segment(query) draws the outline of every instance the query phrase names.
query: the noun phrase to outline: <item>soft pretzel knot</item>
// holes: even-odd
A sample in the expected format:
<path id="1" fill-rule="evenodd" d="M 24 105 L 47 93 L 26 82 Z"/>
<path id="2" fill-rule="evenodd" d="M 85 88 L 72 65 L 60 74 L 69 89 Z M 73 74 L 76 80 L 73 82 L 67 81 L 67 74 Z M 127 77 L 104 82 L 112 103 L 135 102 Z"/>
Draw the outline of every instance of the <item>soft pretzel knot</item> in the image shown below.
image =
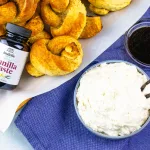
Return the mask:
<path id="1" fill-rule="evenodd" d="M 79 38 L 83 30 L 86 25 L 86 11 L 85 7 L 81 2 L 81 0 L 42 0 L 41 3 L 41 15 L 46 24 L 50 25 L 51 27 L 51 32 L 53 36 L 54 37 L 58 36 L 65 35 L 71 36 L 77 39 Z"/>
<path id="2" fill-rule="evenodd" d="M 76 70 L 80 65 L 82 63 L 83 53 L 81 46 L 81 45 L 75 38 L 68 36 L 58 36 L 60 37 L 55 37 L 55 38 L 51 40 L 43 39 L 36 41 L 32 46 L 30 54 L 30 64 L 29 62 L 26 66 L 27 72 L 31 75 L 36 77 L 44 75 L 55 76 L 65 75 L 70 73 Z"/>
<path id="3" fill-rule="evenodd" d="M 0 0 L 0 25 L 7 24 L 5 23 L 11 22 L 17 24 L 25 24 L 25 22 L 29 20 L 33 15 L 34 14 L 37 7 L 38 2 L 40 1 L 38 0 L 14 0 L 8 1 L 10 0 Z"/>
<path id="4" fill-rule="evenodd" d="M 131 2 L 131 0 L 87 0 L 91 3 L 90 8 L 94 13 L 101 15 L 105 15 L 109 13 L 111 11 L 117 11 L 124 8 L 124 7 L 128 6 Z"/>
<path id="5" fill-rule="evenodd" d="M 5 25 L 7 22 L 11 22 L 25 27 L 31 30 L 32 31 L 32 35 L 30 39 L 29 40 L 30 43 L 34 43 L 36 40 L 44 38 L 50 38 L 50 35 L 46 32 L 44 30 L 44 23 L 43 21 L 37 12 L 37 7 L 39 0 L 14 0 L 10 1 L 6 0 L 0 0 L 0 36 L 5 34 Z"/>
<path id="6" fill-rule="evenodd" d="M 32 34 L 30 38 L 29 37 L 29 42 L 32 44 L 36 41 L 40 39 L 45 39 L 43 38 L 48 39 L 50 39 L 51 38 L 49 34 L 49 32 L 48 34 L 45 30 L 44 32 L 44 24 L 40 16 L 38 15 L 33 16 L 35 17 L 31 17 L 33 18 L 29 20 L 25 26 L 25 28 L 26 28 L 32 31 Z"/>

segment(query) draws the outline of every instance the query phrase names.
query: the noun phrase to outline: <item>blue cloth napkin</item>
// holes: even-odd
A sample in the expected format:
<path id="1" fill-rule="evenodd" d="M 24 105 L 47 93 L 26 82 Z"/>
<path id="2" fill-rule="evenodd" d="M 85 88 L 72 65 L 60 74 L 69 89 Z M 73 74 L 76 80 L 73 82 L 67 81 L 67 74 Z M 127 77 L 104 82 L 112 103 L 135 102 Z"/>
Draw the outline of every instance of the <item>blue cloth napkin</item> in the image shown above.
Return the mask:
<path id="1" fill-rule="evenodd" d="M 80 76 L 81 76 L 82 72 L 76 76 L 72 79 L 51 91 L 36 97 L 31 100 L 23 110 L 21 114 L 20 114 L 15 122 L 17 126 L 22 132 L 31 144 L 35 150 L 150 150 L 150 124 L 141 132 L 133 137 L 122 140 L 117 141 L 113 140 L 109 140 L 98 137 L 89 132 L 81 123 L 77 117 L 74 107 L 73 102 L 73 94 L 76 83 Z M 93 62 L 93 63 L 111 59 L 124 60 L 134 63 L 137 65 L 127 54 L 124 47 L 124 36 L 122 36 L 109 48 Z M 146 71 L 146 72 L 150 77 L 150 69 L 141 66 L 140 67 Z M 142 18 L 150 17 L 150 8 Z"/>

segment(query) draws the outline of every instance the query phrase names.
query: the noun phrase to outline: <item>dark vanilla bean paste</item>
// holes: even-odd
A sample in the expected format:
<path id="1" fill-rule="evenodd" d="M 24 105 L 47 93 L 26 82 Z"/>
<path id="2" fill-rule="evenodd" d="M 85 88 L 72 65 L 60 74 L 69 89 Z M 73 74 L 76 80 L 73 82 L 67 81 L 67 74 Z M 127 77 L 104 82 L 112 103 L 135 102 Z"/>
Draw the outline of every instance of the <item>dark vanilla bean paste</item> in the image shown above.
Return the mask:
<path id="1" fill-rule="evenodd" d="M 143 27 L 139 29 L 134 32 L 133 33 L 130 38 L 129 37 L 128 44 L 129 50 L 133 57 L 137 60 L 146 64 L 150 64 L 150 27 Z"/>

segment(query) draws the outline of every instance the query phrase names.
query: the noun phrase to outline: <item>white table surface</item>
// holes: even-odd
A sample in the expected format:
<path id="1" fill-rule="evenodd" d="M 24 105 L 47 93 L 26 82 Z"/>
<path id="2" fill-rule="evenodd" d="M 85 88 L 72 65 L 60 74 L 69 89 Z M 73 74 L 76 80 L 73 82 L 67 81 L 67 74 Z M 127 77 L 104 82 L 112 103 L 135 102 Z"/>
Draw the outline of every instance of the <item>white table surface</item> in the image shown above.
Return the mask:
<path id="1" fill-rule="evenodd" d="M 18 114 L 17 113 L 13 121 L 8 129 L 5 133 L 0 133 L 0 150 L 33 150 L 32 146 L 31 146 L 27 140 L 19 130 L 16 126 L 14 122 L 14 121 Z"/>

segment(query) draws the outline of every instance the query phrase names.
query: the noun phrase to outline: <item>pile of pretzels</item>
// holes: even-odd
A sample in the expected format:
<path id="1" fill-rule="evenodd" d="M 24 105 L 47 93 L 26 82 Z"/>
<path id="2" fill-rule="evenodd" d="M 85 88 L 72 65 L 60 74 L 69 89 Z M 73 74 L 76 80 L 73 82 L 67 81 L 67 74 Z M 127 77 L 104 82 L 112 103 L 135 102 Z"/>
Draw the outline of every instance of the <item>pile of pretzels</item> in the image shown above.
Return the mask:
<path id="1" fill-rule="evenodd" d="M 86 17 L 86 11 L 85 7 L 81 2 L 81 0 L 0 0 L 0 36 L 5 35 L 5 27 L 6 23 L 10 22 L 24 27 L 30 29 L 32 32 L 31 38 L 29 39 L 29 43 L 31 43 L 30 62 L 27 63 L 26 68 L 27 72 L 31 75 L 37 77 L 45 75 L 54 76 L 65 75 L 70 73 L 76 70 L 82 63 L 83 53 L 81 45 L 78 40 L 80 38 L 89 38 L 94 36 L 101 31 L 102 25 L 100 17 Z"/>

